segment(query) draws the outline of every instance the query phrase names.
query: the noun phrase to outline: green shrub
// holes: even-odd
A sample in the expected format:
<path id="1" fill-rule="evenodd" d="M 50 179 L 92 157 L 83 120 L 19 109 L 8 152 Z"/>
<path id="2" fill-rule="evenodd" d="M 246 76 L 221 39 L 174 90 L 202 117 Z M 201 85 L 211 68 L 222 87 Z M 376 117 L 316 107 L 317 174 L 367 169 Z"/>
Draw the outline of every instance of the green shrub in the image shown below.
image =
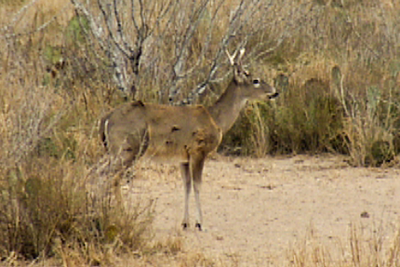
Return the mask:
<path id="1" fill-rule="evenodd" d="M 67 41 L 73 43 L 83 43 L 86 39 L 85 34 L 86 36 L 89 31 L 89 24 L 88 20 L 81 16 L 74 16 L 69 22 L 68 27 L 67 25 L 66 33 Z"/>

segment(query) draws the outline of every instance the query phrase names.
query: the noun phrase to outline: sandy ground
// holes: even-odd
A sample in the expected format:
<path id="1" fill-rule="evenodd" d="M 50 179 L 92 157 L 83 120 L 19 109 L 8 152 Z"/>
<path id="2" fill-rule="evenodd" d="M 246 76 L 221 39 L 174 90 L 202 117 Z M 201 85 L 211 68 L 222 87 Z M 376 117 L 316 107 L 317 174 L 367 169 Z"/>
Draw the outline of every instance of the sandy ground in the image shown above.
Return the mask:
<path id="1" fill-rule="evenodd" d="M 183 217 L 183 187 L 178 167 L 154 165 L 139 167 L 137 177 L 130 184 L 129 190 L 125 190 L 127 199 L 156 199 L 156 214 L 154 224 L 154 230 L 158 239 L 179 236 L 184 240 L 184 246 L 186 251 L 198 251 L 212 258 L 219 259 L 223 262 L 234 263 L 240 266 L 277 266 L 290 265 L 292 251 L 304 245 L 311 235 L 327 248 L 333 258 L 338 256 L 333 253 L 347 253 L 338 249 L 348 247 L 351 230 L 355 228 L 361 233 L 359 238 L 372 244 L 378 238 L 383 247 L 388 247 L 399 227 L 400 201 L 400 170 L 395 168 L 350 168 L 341 157 L 325 155 L 319 156 L 271 157 L 260 159 L 218 157 L 207 161 L 204 170 L 201 196 L 204 221 L 204 231 L 199 232 L 194 229 L 194 220 L 195 208 L 193 194 L 191 198 L 191 229 L 183 231 L 179 228 Z"/>

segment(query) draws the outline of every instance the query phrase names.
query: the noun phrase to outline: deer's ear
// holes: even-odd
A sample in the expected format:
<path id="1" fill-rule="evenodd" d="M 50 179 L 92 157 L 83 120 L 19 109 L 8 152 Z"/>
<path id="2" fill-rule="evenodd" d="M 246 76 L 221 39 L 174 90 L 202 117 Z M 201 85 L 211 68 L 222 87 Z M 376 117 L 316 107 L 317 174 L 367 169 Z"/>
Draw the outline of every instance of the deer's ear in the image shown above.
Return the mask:
<path id="1" fill-rule="evenodd" d="M 238 66 L 235 66 L 234 71 L 234 78 L 237 83 L 243 83 L 247 76 L 245 72 Z"/>

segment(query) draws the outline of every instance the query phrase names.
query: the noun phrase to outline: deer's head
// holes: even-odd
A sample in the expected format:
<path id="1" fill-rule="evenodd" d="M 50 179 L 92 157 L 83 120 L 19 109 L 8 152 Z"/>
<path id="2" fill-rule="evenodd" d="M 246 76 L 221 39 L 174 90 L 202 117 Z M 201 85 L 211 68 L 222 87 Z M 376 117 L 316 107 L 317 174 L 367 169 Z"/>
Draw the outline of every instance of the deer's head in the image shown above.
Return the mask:
<path id="1" fill-rule="evenodd" d="M 241 88 L 241 95 L 248 100 L 256 100 L 271 99 L 276 97 L 280 94 L 277 93 L 275 88 L 267 83 L 261 79 L 257 77 L 253 77 L 249 71 L 245 70 L 242 65 L 241 60 L 244 54 L 245 50 L 244 48 L 239 51 L 239 55 L 237 55 L 237 50 L 232 56 L 226 51 L 231 64 L 234 68 L 234 82 L 237 86 Z"/>

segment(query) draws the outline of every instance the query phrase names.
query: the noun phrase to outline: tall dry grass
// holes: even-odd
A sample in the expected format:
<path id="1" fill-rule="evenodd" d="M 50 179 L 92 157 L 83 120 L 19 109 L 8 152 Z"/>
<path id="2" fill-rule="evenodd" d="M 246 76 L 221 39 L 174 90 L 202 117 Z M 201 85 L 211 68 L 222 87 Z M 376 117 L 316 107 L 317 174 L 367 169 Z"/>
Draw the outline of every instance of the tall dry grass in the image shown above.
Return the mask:
<path id="1" fill-rule="evenodd" d="M 85 189 L 85 175 L 104 153 L 97 137 L 97 119 L 106 111 L 124 101 L 113 80 L 113 67 L 107 54 L 102 51 L 90 34 L 89 23 L 81 17 L 77 18 L 70 2 L 38 0 L 34 1 L 1 1 L 0 6 L 0 67 L 0 257 L 11 264 L 14 260 L 53 257 L 61 264 L 71 260 L 83 264 L 111 264 L 120 254 L 135 251 L 144 256 L 150 250 L 152 207 L 144 202 L 130 212 L 121 213 L 119 208 L 110 204 L 106 196 L 93 211 Z M 237 123 L 225 138 L 221 148 L 226 152 L 261 157 L 267 154 L 306 153 L 330 152 L 348 154 L 352 164 L 357 166 L 395 164 L 400 150 L 400 49 L 400 4 L 394 0 L 341 1 L 272 1 L 268 11 L 262 14 L 266 26 L 256 31 L 246 43 L 249 52 L 246 62 L 254 73 L 258 71 L 277 87 L 281 94 L 274 102 L 256 103 L 248 106 Z M 172 68 L 176 61 L 177 50 L 169 42 L 177 32 L 184 33 L 186 20 L 182 17 L 182 25 L 178 23 L 164 32 L 164 39 L 150 40 L 147 52 L 140 66 L 139 96 L 148 101 L 167 102 Z M 205 58 L 198 65 L 198 70 L 179 82 L 181 90 L 177 98 L 184 98 L 196 84 L 204 79 L 209 68 L 230 14 L 238 1 L 225 1 L 218 14 L 217 23 L 210 25 L 208 17 L 202 19 L 191 41 L 188 62 L 195 65 L 200 54 Z M 227 64 L 222 64 L 220 78 L 211 84 L 207 94 L 198 101 L 208 104 L 215 100 L 226 82 Z M 186 263 L 201 262 L 207 266 L 208 260 L 198 254 Z M 215 36 L 205 49 L 204 35 Z M 281 38 L 283 43 L 266 53 L 267 48 L 276 45 Z M 241 40 L 239 34 L 232 40 L 233 46 Z"/>
<path id="2" fill-rule="evenodd" d="M 374 1 L 314 1 L 311 12 L 302 27 L 291 33 L 290 42 L 286 42 L 265 59 L 253 64 L 274 66 L 267 71 L 274 79 L 281 96 L 273 104 L 260 104 L 257 109 L 246 110 L 241 119 L 225 140 L 224 146 L 241 146 L 244 153 L 250 155 L 262 145 L 260 156 L 269 153 L 308 153 L 331 152 L 348 154 L 352 164 L 359 166 L 377 166 L 391 162 L 397 164 L 396 156 L 399 151 L 399 130 L 400 122 L 399 105 L 399 45 L 398 24 L 400 8 L 396 1 Z M 261 142 L 252 137 L 255 129 L 250 131 L 248 125 L 258 120 L 260 107 L 266 112 L 263 116 L 262 134 L 257 136 L 266 139 Z M 255 142 L 247 142 L 253 138 Z"/>
<path id="3" fill-rule="evenodd" d="M 112 264 L 119 254 L 134 251 L 145 252 L 150 249 L 152 212 L 153 206 L 147 203 L 137 203 L 134 209 L 124 210 L 112 202 L 111 196 L 103 196 L 94 207 L 86 188 L 86 175 L 90 167 L 103 153 L 97 139 L 96 120 L 105 105 L 104 98 L 109 89 L 96 90 L 96 86 L 103 81 L 92 74 L 96 61 L 90 62 L 90 57 L 85 51 L 86 44 L 81 40 L 79 30 L 67 20 L 61 19 L 66 13 L 73 14 L 73 10 L 65 8 L 65 2 L 37 1 L 32 4 L 22 2 L 18 4 L 13 2 L 1 4 L 2 12 L 8 11 L 15 16 L 2 16 L 2 29 L 5 33 L 0 41 L 2 49 L 1 57 L 0 92 L 1 119 L 0 136 L 1 141 L 0 168 L 0 253 L 2 264 L 13 265 L 26 260 L 42 260 L 50 257 L 54 260 L 52 264 L 99 265 Z M 65 57 L 75 57 L 65 65 Z M 63 50 L 67 44 L 68 51 Z"/>
<path id="4" fill-rule="evenodd" d="M 400 242 L 398 231 L 387 239 L 380 229 L 372 229 L 371 232 L 365 231 L 361 225 L 355 224 L 349 225 L 349 233 L 344 240 L 330 240 L 331 246 L 327 242 L 323 242 L 316 231 L 311 227 L 306 237 L 294 244 L 292 248 L 288 250 L 288 259 L 291 266 L 338 266 L 342 267 L 353 266 L 379 266 L 392 267 L 400 265 L 400 252 L 399 248 Z"/>

